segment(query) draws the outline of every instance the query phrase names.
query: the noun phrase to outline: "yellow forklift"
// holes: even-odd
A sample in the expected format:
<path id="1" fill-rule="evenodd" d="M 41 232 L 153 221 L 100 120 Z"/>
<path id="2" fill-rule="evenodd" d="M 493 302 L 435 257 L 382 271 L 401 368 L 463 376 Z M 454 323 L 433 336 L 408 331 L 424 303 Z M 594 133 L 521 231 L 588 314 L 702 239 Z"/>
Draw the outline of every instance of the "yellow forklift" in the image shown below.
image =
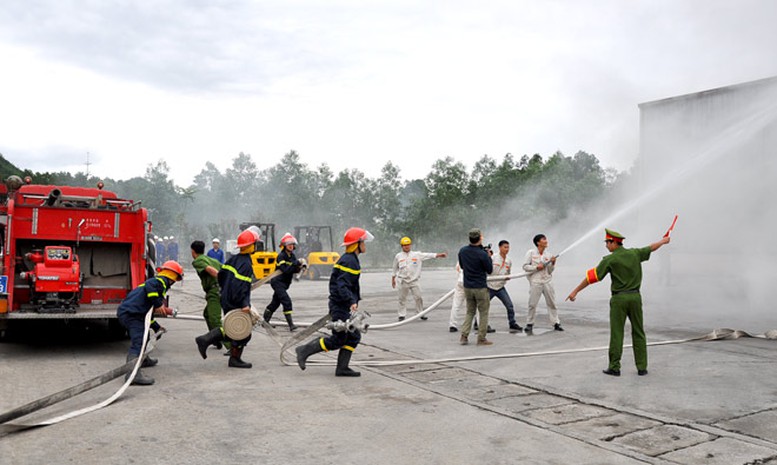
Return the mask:
<path id="1" fill-rule="evenodd" d="M 251 256 L 255 279 L 259 280 L 274 272 L 276 267 L 277 256 L 275 234 L 275 224 L 270 223 L 246 222 L 239 225 L 241 231 L 251 228 L 260 233 L 261 240 L 256 243 L 255 251 Z"/>
<path id="2" fill-rule="evenodd" d="M 340 257 L 340 254 L 334 251 L 335 246 L 332 233 L 332 228 L 329 226 L 294 226 L 294 234 L 298 242 L 299 258 L 304 257 L 307 261 L 308 266 L 306 271 L 302 276 L 312 280 L 317 280 L 323 277 L 325 278 L 330 276 L 334 265 Z"/>

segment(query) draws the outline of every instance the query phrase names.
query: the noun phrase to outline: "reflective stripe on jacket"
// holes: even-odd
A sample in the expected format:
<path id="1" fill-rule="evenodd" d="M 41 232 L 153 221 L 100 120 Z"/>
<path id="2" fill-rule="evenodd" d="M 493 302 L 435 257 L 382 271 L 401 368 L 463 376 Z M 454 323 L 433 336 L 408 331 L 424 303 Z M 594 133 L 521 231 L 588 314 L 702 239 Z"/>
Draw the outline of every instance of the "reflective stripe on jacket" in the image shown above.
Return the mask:
<path id="1" fill-rule="evenodd" d="M 222 267 L 218 274 L 218 281 L 221 288 L 221 304 L 222 308 L 225 312 L 231 310 L 250 306 L 251 287 L 254 273 L 251 258 L 249 254 L 239 254 L 231 257 Z"/>
<path id="2" fill-rule="evenodd" d="M 333 267 L 332 275 L 330 276 L 329 289 L 330 294 L 329 299 L 336 304 L 345 305 L 349 306 L 359 302 L 360 298 L 360 292 L 359 279 L 361 271 L 360 265 L 358 257 L 355 253 L 345 253 L 337 262 Z"/>
<path id="3" fill-rule="evenodd" d="M 153 308 L 160 307 L 164 305 L 167 290 L 169 287 L 168 278 L 156 276 L 148 279 L 137 287 L 128 293 L 117 309 L 117 315 L 126 314 L 144 314 Z"/>

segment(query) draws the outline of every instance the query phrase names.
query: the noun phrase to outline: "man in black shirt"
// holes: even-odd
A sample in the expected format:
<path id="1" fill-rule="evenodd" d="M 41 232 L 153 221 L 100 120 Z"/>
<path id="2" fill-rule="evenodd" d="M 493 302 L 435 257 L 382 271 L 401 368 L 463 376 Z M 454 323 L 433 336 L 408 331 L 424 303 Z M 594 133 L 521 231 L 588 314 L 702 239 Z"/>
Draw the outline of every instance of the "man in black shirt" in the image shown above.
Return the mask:
<path id="1" fill-rule="evenodd" d="M 491 258 L 482 245 L 482 232 L 478 229 L 472 229 L 469 233 L 469 240 L 470 244 L 461 248 L 458 255 L 459 264 L 463 272 L 463 284 L 467 308 L 466 316 L 461 331 L 460 343 L 464 345 L 468 344 L 468 337 L 476 311 L 479 313 L 478 345 L 489 345 L 493 343 L 486 339 L 490 301 L 486 278 L 494 270 Z"/>

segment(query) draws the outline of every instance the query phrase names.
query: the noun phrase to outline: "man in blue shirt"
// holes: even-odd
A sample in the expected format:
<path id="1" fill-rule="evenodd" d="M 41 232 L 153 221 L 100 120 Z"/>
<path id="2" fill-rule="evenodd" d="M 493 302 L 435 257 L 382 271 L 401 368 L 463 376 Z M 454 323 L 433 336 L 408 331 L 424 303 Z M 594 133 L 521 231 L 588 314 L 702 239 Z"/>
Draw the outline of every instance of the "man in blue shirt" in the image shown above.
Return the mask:
<path id="1" fill-rule="evenodd" d="M 207 252 L 207 256 L 217 260 L 223 265 L 225 262 L 225 258 L 224 251 L 220 247 L 220 241 L 217 237 L 212 240 L 212 248 Z"/>
<path id="2" fill-rule="evenodd" d="M 156 263 L 164 263 L 167 259 L 167 255 L 166 246 L 163 238 L 156 236 Z"/>
<path id="3" fill-rule="evenodd" d="M 167 255 L 169 260 L 178 261 L 178 243 L 174 236 L 170 236 L 170 240 L 167 246 Z"/>

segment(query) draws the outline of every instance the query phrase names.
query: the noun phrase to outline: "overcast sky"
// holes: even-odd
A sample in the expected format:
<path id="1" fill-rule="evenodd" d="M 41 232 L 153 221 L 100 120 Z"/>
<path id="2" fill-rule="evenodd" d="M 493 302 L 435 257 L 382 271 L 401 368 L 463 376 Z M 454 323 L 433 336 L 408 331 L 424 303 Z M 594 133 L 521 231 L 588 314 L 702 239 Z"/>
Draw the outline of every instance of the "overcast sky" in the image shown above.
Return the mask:
<path id="1" fill-rule="evenodd" d="M 271 166 L 293 148 L 311 168 L 327 162 L 334 171 L 355 167 L 374 177 L 388 160 L 397 163 L 405 180 L 426 175 L 434 161 L 449 155 L 470 166 L 485 153 L 500 160 L 505 153 L 549 155 L 558 149 L 570 156 L 580 149 L 597 155 L 605 166 L 627 170 L 638 154 L 638 103 L 777 75 L 777 2 L 772 0 L 530 1 L 206 1 L 184 0 L 126 1 L 74 1 L 4 0 L 0 5 L 0 153 L 16 165 L 38 171 L 84 171 L 88 151 L 93 175 L 123 179 L 143 175 L 148 165 L 166 159 L 177 183 L 186 187 L 210 160 L 223 172 L 239 152 L 249 153 L 261 170 Z"/>

